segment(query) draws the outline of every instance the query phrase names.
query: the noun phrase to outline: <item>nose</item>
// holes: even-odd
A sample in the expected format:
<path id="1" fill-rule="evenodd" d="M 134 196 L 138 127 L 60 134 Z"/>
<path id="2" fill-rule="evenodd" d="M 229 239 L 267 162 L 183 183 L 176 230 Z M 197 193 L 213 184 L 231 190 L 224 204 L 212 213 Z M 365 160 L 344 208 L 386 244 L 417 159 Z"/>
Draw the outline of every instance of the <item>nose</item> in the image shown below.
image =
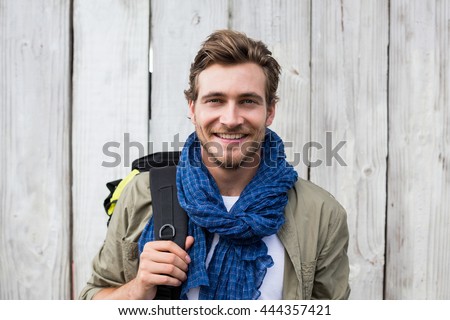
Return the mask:
<path id="1" fill-rule="evenodd" d="M 239 107 L 236 103 L 232 102 L 231 102 L 222 108 L 222 113 L 220 117 L 220 122 L 221 124 L 230 128 L 233 128 L 243 124 L 244 120 L 241 114 L 241 111 Z"/>

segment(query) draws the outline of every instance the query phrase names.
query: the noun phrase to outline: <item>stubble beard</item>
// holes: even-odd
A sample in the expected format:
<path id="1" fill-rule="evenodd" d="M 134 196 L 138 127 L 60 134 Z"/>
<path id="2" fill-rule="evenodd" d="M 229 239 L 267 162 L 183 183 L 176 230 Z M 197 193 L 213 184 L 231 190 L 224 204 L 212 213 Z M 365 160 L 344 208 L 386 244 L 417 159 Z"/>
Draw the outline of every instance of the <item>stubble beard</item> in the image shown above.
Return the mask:
<path id="1" fill-rule="evenodd" d="M 207 157 L 208 163 L 224 169 L 232 170 L 236 170 L 243 167 L 247 167 L 258 166 L 261 156 L 261 146 L 264 139 L 264 135 L 261 131 L 250 135 L 256 136 L 258 140 L 252 140 L 244 142 L 243 144 L 238 146 L 230 144 L 226 146 L 226 150 L 221 150 L 224 149 L 222 144 L 208 141 L 205 141 L 204 136 L 199 134 L 197 129 L 197 135 L 201 144 L 203 151 Z M 233 154 L 239 152 L 238 156 Z M 213 134 L 208 133 L 208 137 Z"/>

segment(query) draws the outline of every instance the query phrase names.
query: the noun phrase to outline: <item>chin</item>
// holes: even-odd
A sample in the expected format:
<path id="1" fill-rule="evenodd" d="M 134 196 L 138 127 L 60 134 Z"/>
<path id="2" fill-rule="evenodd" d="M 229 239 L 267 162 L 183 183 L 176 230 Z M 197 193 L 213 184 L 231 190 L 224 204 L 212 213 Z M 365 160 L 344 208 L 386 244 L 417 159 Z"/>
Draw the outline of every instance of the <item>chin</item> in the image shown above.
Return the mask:
<path id="1" fill-rule="evenodd" d="M 256 158 L 254 154 L 250 155 L 252 156 L 239 154 L 233 157 L 232 156 L 226 157 L 214 157 L 214 155 L 210 155 L 210 160 L 216 165 L 221 168 L 228 169 L 251 168 L 259 165 L 259 161 L 260 159 L 258 155 Z"/>

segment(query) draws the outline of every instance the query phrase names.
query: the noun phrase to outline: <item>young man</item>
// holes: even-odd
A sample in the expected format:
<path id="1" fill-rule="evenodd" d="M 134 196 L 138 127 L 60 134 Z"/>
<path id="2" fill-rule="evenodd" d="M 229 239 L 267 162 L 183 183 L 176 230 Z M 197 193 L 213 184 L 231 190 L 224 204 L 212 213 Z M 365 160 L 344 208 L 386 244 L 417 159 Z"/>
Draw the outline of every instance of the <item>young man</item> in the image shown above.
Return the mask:
<path id="1" fill-rule="evenodd" d="M 280 67 L 265 45 L 237 32 L 222 30 L 211 34 L 200 49 L 191 67 L 189 88 L 185 93 L 195 131 L 186 141 L 177 170 L 178 197 L 189 218 L 189 233 L 184 250 L 171 241 L 153 241 L 153 225 L 148 173 L 141 173 L 133 179 L 123 192 L 110 223 L 105 243 L 94 260 L 92 277 L 79 296 L 85 299 L 154 299 L 158 285 L 182 286 L 181 299 L 347 299 L 350 291 L 348 282 L 349 266 L 347 255 L 348 233 L 345 211 L 330 194 L 311 183 L 297 178 L 297 174 L 286 161 L 282 140 L 268 128 L 274 118 Z"/>

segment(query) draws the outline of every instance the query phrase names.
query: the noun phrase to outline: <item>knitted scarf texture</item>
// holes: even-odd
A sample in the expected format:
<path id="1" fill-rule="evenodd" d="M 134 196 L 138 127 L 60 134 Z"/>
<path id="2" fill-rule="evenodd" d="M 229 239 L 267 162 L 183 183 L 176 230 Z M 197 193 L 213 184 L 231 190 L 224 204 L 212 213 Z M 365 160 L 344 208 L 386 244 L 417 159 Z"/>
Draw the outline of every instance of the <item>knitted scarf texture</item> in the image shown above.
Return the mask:
<path id="1" fill-rule="evenodd" d="M 178 196 L 181 207 L 186 211 L 189 217 L 188 233 L 196 239 L 189 253 L 192 261 L 189 265 L 187 280 L 182 287 L 181 299 L 186 299 L 186 293 L 192 288 L 200 287 L 199 299 L 233 300 L 242 299 L 246 300 L 257 299 L 261 295 L 259 290 L 268 269 L 273 266 L 273 261 L 262 238 L 276 234 L 284 222 L 284 209 L 288 200 L 287 193 L 297 180 L 298 174 L 286 160 L 283 143 L 280 137 L 270 129 L 266 129 L 265 139 L 262 145 L 261 162 L 256 174 L 244 190 L 235 204 L 228 213 L 217 185 L 202 161 L 200 143 L 195 132 L 190 135 L 183 149 L 177 171 L 177 180 Z M 139 251 L 142 252 L 145 242 L 154 240 L 153 229 L 153 219 L 150 219 L 139 240 Z M 215 233 L 219 235 L 219 240 L 208 267 L 205 263 Z"/>

